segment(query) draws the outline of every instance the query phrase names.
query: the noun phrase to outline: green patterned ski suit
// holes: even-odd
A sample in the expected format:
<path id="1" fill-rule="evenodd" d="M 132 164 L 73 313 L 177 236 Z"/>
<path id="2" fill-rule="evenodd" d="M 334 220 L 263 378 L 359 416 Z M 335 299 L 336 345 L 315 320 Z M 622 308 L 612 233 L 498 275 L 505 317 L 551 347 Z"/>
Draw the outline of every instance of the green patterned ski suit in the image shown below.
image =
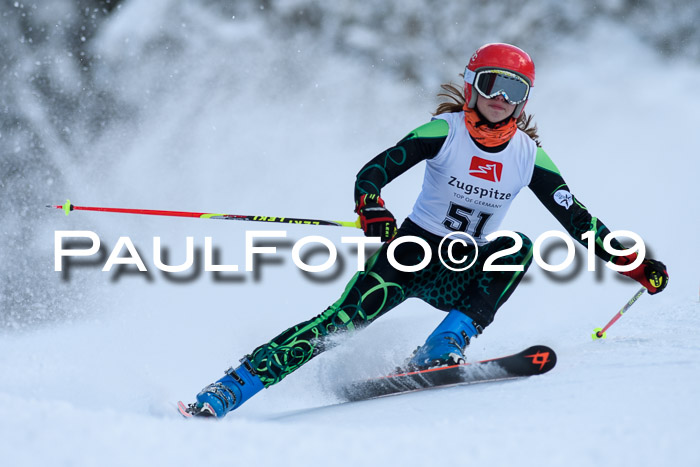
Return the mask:
<path id="1" fill-rule="evenodd" d="M 438 309 L 446 311 L 460 310 L 484 328 L 492 322 L 496 312 L 510 296 L 519 283 L 532 260 L 532 243 L 526 235 L 518 233 L 522 239 L 522 246 L 516 251 L 497 260 L 496 264 L 523 265 L 523 272 L 485 272 L 482 268 L 484 260 L 493 253 L 511 247 L 514 243 L 513 238 L 501 237 L 479 248 L 475 264 L 464 272 L 456 272 L 444 267 L 438 258 L 438 243 L 442 239 L 406 219 L 393 241 L 407 235 L 418 236 L 427 241 L 431 248 L 431 260 L 428 266 L 416 272 L 402 272 L 392 267 L 387 260 L 387 242 L 366 263 L 365 270 L 357 273 L 349 282 L 340 298 L 319 315 L 288 329 L 268 342 L 258 347 L 247 357 L 266 388 L 274 384 L 328 348 L 328 340 L 323 338 L 335 333 L 354 330 L 367 325 L 410 297 L 418 298 Z M 355 200 L 364 194 L 379 194 L 382 187 L 423 160 L 432 158 L 439 152 L 447 136 L 445 125 L 435 120 L 410 133 L 395 146 L 383 152 L 367 163 L 359 172 L 355 186 Z M 596 232 L 596 254 L 607 262 L 611 256 L 602 249 L 602 238 L 610 232 L 599 220 L 591 216 L 583 205 L 572 196 L 573 206 L 562 213 L 552 195 L 557 191 L 568 188 L 555 165 L 543 150 L 539 147 L 534 172 L 529 187 L 543 204 L 573 237 L 586 246 L 580 238 L 581 233 L 592 230 Z M 407 266 L 420 263 L 426 253 L 420 245 L 406 242 L 396 247 L 394 256 L 399 263 Z M 474 254 L 473 249 L 467 248 L 454 254 L 455 258 Z M 618 242 L 613 242 L 614 247 L 621 248 Z"/>

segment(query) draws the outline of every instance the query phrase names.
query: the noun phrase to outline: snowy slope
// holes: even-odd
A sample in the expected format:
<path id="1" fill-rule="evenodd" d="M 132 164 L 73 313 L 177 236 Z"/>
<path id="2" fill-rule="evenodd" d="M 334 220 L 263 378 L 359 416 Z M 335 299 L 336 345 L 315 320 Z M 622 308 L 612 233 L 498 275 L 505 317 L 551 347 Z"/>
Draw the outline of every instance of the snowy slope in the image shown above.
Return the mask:
<path id="1" fill-rule="evenodd" d="M 290 261 L 289 248 L 280 250 L 281 263 L 263 266 L 259 281 L 249 273 L 228 274 L 219 282 L 209 272 L 177 283 L 153 268 L 151 237 L 161 236 L 174 264 L 183 261 L 185 236 L 193 236 L 199 248 L 210 235 L 221 251 L 221 263 L 243 263 L 244 230 L 271 228 L 231 222 L 77 213 L 57 216 L 40 234 L 47 261 L 36 268 L 51 268 L 54 230 L 94 230 L 109 252 L 119 236 L 131 237 L 152 273 L 117 275 L 100 272 L 101 265 L 72 270 L 71 280 L 36 288 L 35 294 L 84 295 L 84 305 L 73 320 L 0 335 L 0 457 L 2 465 L 295 465 L 433 465 L 449 461 L 479 465 L 700 465 L 696 441 L 700 436 L 700 357 L 698 305 L 696 180 L 700 165 L 692 150 L 699 144 L 696 117 L 700 96 L 687 92 L 700 82 L 700 68 L 656 56 L 622 31 L 602 23 L 587 39 L 563 40 L 539 61 L 536 97 L 527 108 L 537 116 L 544 145 L 579 198 L 611 228 L 636 231 L 669 269 L 672 281 L 663 295 L 643 296 L 610 331 L 608 340 L 592 342 L 592 329 L 604 325 L 638 288 L 607 270 L 598 276 L 582 271 L 559 283 L 535 267 L 484 335 L 473 342 L 468 355 L 475 359 L 515 352 L 536 342 L 554 347 L 560 359 L 551 373 L 528 380 L 441 390 L 352 404 L 339 404 L 332 391 L 343 382 L 390 369 L 420 344 L 442 315 L 417 301 L 409 301 L 358 335 L 342 338 L 342 345 L 322 355 L 221 422 L 182 421 L 173 408 L 178 399 L 188 400 L 247 352 L 289 326 L 316 314 L 337 298 L 352 272 L 347 265 L 338 279 L 320 285 L 304 278 Z M 151 110 L 127 140 L 113 135 L 96 142 L 96 150 L 114 156 L 109 166 L 68 167 L 71 193 L 55 193 L 57 204 L 68 195 L 77 204 L 314 217 L 352 220 L 351 189 L 356 170 L 368 159 L 429 118 L 433 93 L 393 81 L 346 58 L 317 56 L 304 50 L 291 66 L 294 86 L 266 101 L 257 75 L 272 78 L 259 56 L 276 57 L 273 44 L 262 42 L 246 64 L 228 62 L 220 50 L 211 51 L 209 69 L 193 63 L 186 82 Z M 522 193 L 502 227 L 526 232 L 531 238 L 560 227 L 529 193 Z M 406 216 L 420 186 L 422 171 L 417 167 L 385 189 L 385 196 L 396 216 Z M 105 54 L 117 54 L 124 37 L 139 29 L 130 17 L 115 20 L 100 39 Z M 289 227 L 289 240 L 318 233 L 340 244 L 340 235 L 360 235 L 346 229 Z M 142 66 L 124 91 L 137 96 L 154 71 Z M 250 81 L 230 87 L 222 77 L 228 67 L 250 70 Z M 463 64 L 460 60 L 446 80 L 455 79 Z M 339 247 L 351 264 L 355 258 Z"/>

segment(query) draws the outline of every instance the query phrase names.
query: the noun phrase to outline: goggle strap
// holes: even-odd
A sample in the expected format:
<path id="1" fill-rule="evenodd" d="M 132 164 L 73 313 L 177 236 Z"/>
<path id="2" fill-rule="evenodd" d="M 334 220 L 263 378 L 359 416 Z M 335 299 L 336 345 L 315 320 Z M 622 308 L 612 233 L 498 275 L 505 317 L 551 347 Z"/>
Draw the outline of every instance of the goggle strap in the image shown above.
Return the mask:
<path id="1" fill-rule="evenodd" d="M 473 85 L 476 77 L 476 73 L 474 71 L 470 70 L 467 68 L 465 68 L 464 77 L 464 82 L 468 84 Z"/>

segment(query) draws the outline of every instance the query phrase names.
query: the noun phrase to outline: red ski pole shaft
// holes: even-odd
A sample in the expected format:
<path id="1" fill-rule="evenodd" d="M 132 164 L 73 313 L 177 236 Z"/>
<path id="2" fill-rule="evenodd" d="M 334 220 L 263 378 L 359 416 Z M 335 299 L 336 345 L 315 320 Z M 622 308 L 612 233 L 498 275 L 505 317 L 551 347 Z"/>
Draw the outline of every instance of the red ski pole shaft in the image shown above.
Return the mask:
<path id="1" fill-rule="evenodd" d="M 198 212 L 159 210 L 115 208 L 109 207 L 98 207 L 78 206 L 71 204 L 69 199 L 62 205 L 48 205 L 47 207 L 59 209 L 63 210 L 66 215 L 73 211 L 89 211 L 160 216 L 231 220 L 291 224 L 319 225 L 328 226 L 336 226 L 360 228 L 359 217 L 356 222 L 286 217 L 231 214 Z"/>
<path id="2" fill-rule="evenodd" d="M 646 287 L 641 287 L 635 294 L 622 308 L 608 323 L 604 328 L 596 328 L 592 336 L 593 340 L 607 337 L 606 336 L 606 332 L 638 299 L 646 291 Z"/>

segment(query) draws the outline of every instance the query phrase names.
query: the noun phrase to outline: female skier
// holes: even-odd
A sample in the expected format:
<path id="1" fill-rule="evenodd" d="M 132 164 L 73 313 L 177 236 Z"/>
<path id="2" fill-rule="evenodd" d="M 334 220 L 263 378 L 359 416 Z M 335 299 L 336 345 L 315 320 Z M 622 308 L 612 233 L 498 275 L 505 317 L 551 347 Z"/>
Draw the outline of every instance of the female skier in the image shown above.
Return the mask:
<path id="1" fill-rule="evenodd" d="M 202 389 L 189 409 L 192 414 L 220 417 L 237 408 L 262 389 L 277 383 L 324 350 L 325 336 L 365 326 L 410 297 L 417 297 L 448 314 L 407 362 L 408 369 L 463 363 L 465 347 L 493 321 L 496 311 L 508 300 L 532 261 L 532 242 L 526 235 L 504 236 L 487 241 L 486 237 L 497 229 L 513 200 L 523 187 L 529 187 L 574 239 L 587 246 L 580 236 L 587 231 L 594 231 L 596 256 L 619 265 L 631 264 L 638 255 L 613 256 L 601 247 L 609 230 L 574 197 L 556 167 L 537 141 L 536 129 L 523 112 L 535 81 L 535 67 L 529 55 L 515 46 L 504 44 L 485 44 L 473 54 L 464 72 L 464 92 L 450 84 L 441 86 L 453 101 L 440 104 L 432 121 L 420 127 L 366 164 L 358 173 L 355 186 L 355 207 L 366 236 L 379 237 L 384 243 L 351 280 L 340 298 L 319 315 L 287 330 L 242 358 L 240 367 L 228 369 L 224 377 Z M 382 187 L 424 159 L 427 163 L 422 190 L 410 214 L 397 231 L 395 219 L 380 196 Z M 651 295 L 664 290 L 669 278 L 662 262 L 646 259 L 633 270 L 622 273 L 641 283 Z M 499 260 L 500 265 L 522 266 L 519 271 L 484 271 L 484 262 L 493 252 L 509 252 Z M 450 249 L 440 243 L 442 238 L 455 231 L 472 235 L 478 247 L 458 243 Z M 392 253 L 398 264 L 419 269 L 408 273 L 390 265 L 388 251 L 393 241 L 399 244 Z M 430 254 L 418 242 L 397 241 L 406 235 L 420 238 L 429 246 Z M 614 239 L 611 246 L 623 249 Z M 472 267 L 459 271 L 474 260 Z"/>

